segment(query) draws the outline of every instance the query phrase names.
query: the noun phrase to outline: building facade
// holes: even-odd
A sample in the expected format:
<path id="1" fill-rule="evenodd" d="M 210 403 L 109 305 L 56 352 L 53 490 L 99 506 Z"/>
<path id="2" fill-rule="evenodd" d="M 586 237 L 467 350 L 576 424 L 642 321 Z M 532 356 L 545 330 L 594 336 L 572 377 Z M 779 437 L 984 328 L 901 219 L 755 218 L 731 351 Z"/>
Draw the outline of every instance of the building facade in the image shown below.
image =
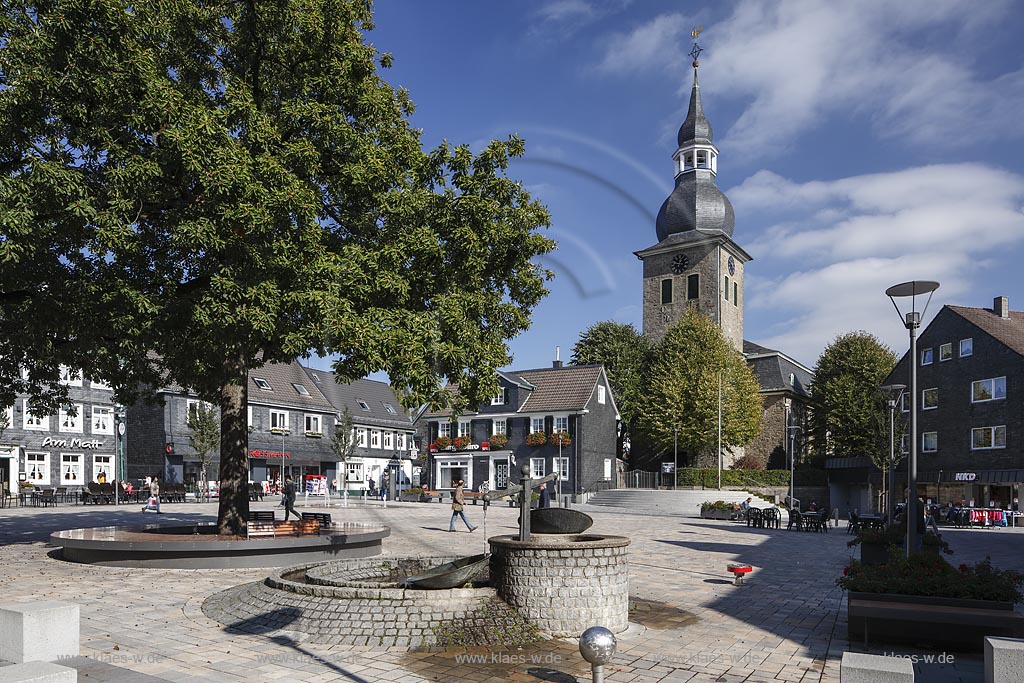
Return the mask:
<path id="1" fill-rule="evenodd" d="M 552 486 L 553 493 L 572 496 L 575 501 L 585 500 L 599 488 L 616 485 L 616 451 L 618 411 L 602 365 L 564 366 L 556 360 L 551 368 L 499 373 L 500 394 L 474 411 L 454 418 L 450 411 L 424 412 L 416 422 L 419 437 L 429 450 L 429 485 L 435 490 L 451 490 L 458 479 L 464 480 L 467 490 L 479 491 L 483 482 L 493 491 L 521 481 L 520 468 L 528 463 L 532 478 L 558 472 L 560 482 Z"/>
<path id="2" fill-rule="evenodd" d="M 61 372 L 61 383 L 69 387 L 71 404 L 54 415 L 37 415 L 33 413 L 29 399 L 20 395 L 14 405 L 0 409 L 7 425 L 0 437 L 0 481 L 8 493 L 16 493 L 19 481 L 29 482 L 40 488 L 69 487 L 70 492 L 92 481 L 114 481 L 115 435 L 115 408 L 112 389 L 101 382 L 84 378 L 80 372 L 64 368 Z"/>
<path id="3" fill-rule="evenodd" d="M 994 503 L 1004 507 L 1018 496 L 1024 477 L 1024 312 L 1010 310 L 1007 297 L 996 297 L 991 309 L 945 305 L 918 337 L 916 360 L 905 354 L 885 383 L 909 385 L 910 362 L 917 362 L 918 412 L 918 494 L 941 503 L 958 502 L 963 498 L 982 507 Z M 830 485 L 838 495 L 866 503 L 881 486 L 881 474 L 865 459 L 861 462 L 830 462 Z M 907 460 L 904 456 L 896 469 L 897 491 L 902 491 L 906 483 Z M 902 395 L 896 411 L 908 420 L 910 396 Z M 909 449 L 905 438 L 898 447 L 905 454 Z"/>

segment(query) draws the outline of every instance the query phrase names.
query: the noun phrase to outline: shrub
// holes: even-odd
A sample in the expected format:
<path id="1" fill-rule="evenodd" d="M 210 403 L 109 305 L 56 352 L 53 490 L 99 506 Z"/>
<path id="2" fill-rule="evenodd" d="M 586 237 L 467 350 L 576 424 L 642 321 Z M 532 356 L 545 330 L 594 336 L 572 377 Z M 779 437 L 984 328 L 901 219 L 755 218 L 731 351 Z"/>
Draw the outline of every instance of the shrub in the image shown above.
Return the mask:
<path id="1" fill-rule="evenodd" d="M 865 565 L 853 560 L 843 571 L 843 575 L 836 580 L 836 584 L 843 589 L 858 592 L 1017 602 L 1022 602 L 1021 586 L 1024 582 L 1024 574 L 1013 570 L 1001 570 L 992 566 L 989 558 L 974 565 L 962 564 L 956 569 L 940 556 L 926 553 L 914 553 L 910 558 L 898 557 L 883 565 Z"/>
<path id="2" fill-rule="evenodd" d="M 506 446 L 508 442 L 508 437 L 504 434 L 492 434 L 489 439 L 489 443 L 492 448 L 496 448 L 500 449 Z"/>
<path id="3" fill-rule="evenodd" d="M 900 545 L 904 537 L 904 533 L 902 528 L 892 525 L 883 529 L 873 528 L 862 528 L 853 539 L 847 543 L 848 547 L 853 547 L 862 543 L 868 543 L 890 545 Z"/>
<path id="4" fill-rule="evenodd" d="M 572 443 L 568 433 L 568 432 L 563 431 L 551 433 L 549 440 L 552 445 L 556 446 L 567 447 Z"/>
<path id="5" fill-rule="evenodd" d="M 419 487 L 411 487 L 402 491 L 403 494 L 416 495 L 422 495 L 424 492 L 423 488 Z"/>
<path id="6" fill-rule="evenodd" d="M 543 445 L 547 442 L 547 438 L 545 434 L 541 432 L 535 432 L 527 435 L 526 440 L 527 445 L 538 447 Z"/>
<path id="7" fill-rule="evenodd" d="M 716 501 L 705 501 L 701 506 L 702 511 L 711 509 L 716 510 L 722 510 L 731 511 L 735 509 L 734 504 L 721 500 Z"/>

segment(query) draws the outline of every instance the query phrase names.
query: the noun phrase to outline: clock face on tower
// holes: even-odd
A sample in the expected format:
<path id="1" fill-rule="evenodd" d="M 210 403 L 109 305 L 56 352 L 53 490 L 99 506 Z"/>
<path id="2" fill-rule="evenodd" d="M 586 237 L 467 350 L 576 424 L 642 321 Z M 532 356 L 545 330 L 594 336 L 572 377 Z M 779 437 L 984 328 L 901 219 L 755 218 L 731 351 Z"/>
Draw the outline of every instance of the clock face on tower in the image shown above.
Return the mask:
<path id="1" fill-rule="evenodd" d="M 673 259 L 671 269 L 674 274 L 680 274 L 686 270 L 689 266 L 689 258 L 684 254 L 677 254 Z"/>
<path id="2" fill-rule="evenodd" d="M 727 263 L 728 271 L 730 275 L 734 275 L 735 269 L 735 264 L 734 257 L 730 256 Z"/>

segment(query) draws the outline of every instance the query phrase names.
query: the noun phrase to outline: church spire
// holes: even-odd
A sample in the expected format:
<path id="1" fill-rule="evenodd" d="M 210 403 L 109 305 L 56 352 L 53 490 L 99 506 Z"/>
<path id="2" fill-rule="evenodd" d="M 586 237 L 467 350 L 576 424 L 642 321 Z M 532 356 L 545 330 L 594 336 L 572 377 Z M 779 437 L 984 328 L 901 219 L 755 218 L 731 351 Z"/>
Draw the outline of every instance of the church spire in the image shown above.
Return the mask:
<path id="1" fill-rule="evenodd" d="M 694 29 L 691 33 L 695 41 L 693 48 L 689 53 L 693 60 L 692 64 L 694 72 L 694 78 L 687 116 L 678 132 L 677 138 L 678 146 L 682 147 L 689 143 L 698 142 L 709 144 L 713 141 L 713 133 L 712 128 L 703 111 L 700 94 L 698 74 L 699 62 L 698 58 L 703 49 L 697 44 L 696 39 L 703 27 Z"/>

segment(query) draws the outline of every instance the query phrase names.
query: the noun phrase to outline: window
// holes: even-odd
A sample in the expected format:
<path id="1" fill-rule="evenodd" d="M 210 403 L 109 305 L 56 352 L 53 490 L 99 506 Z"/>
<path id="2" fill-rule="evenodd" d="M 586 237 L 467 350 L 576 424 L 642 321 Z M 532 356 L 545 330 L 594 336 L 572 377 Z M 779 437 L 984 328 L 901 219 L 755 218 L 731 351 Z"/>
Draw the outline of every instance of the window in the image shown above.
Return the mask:
<path id="1" fill-rule="evenodd" d="M 695 274 L 688 275 L 687 280 L 687 300 L 695 300 L 699 298 L 699 274 Z"/>
<path id="2" fill-rule="evenodd" d="M 247 406 L 247 427 L 253 427 L 253 410 L 251 406 Z"/>
<path id="3" fill-rule="evenodd" d="M 606 389 L 604 385 L 598 385 L 598 403 L 603 405 L 606 401 Z"/>
<path id="4" fill-rule="evenodd" d="M 544 433 L 544 417 L 532 417 L 531 420 L 531 433 Z"/>
<path id="5" fill-rule="evenodd" d="M 396 440 L 396 448 L 398 451 L 402 451 L 406 450 L 405 439 L 406 434 L 402 433 L 397 433 L 395 438 Z"/>
<path id="6" fill-rule="evenodd" d="M 970 356 L 973 354 L 973 339 L 969 338 L 960 341 L 960 358 Z"/>
<path id="7" fill-rule="evenodd" d="M 496 419 L 492 421 L 492 434 L 498 434 L 507 435 L 507 423 L 505 419 Z"/>
<path id="8" fill-rule="evenodd" d="M 396 414 L 396 410 L 394 406 L 387 402 L 382 401 L 382 404 L 385 410 L 390 414 Z"/>
<path id="9" fill-rule="evenodd" d="M 1004 448 L 1006 439 L 1005 426 L 996 426 L 994 427 L 985 427 L 972 429 L 972 450 Z"/>
<path id="10" fill-rule="evenodd" d="M 900 410 L 903 412 L 909 412 L 909 402 L 908 395 L 905 391 L 901 393 L 899 401 L 900 405 Z"/>
<path id="11" fill-rule="evenodd" d="M 952 343 L 946 343 L 939 346 L 939 358 L 940 362 L 951 360 L 953 356 L 952 349 Z"/>
<path id="12" fill-rule="evenodd" d="M 49 467 L 49 453 L 26 453 L 25 472 L 28 481 L 37 484 L 47 485 L 51 483 Z"/>
<path id="13" fill-rule="evenodd" d="M 308 391 L 305 386 L 297 383 L 291 383 L 296 392 L 301 395 L 306 396 L 310 395 Z"/>
<path id="14" fill-rule="evenodd" d="M 260 378 L 253 378 L 254 382 L 258 388 L 264 391 L 273 391 L 272 387 L 269 382 L 264 379 Z"/>
<path id="15" fill-rule="evenodd" d="M 556 416 L 554 419 L 554 432 L 568 432 L 568 416 Z"/>
<path id="16" fill-rule="evenodd" d="M 92 411 L 91 433 L 96 434 L 105 434 L 109 435 L 114 433 L 112 409 L 107 407 L 93 406 Z"/>
<path id="17" fill-rule="evenodd" d="M 40 416 L 34 415 L 31 411 L 28 399 L 25 399 L 23 405 L 23 429 L 28 430 L 46 431 L 49 430 L 49 416 Z"/>
<path id="18" fill-rule="evenodd" d="M 440 422 L 438 426 L 438 437 L 451 437 L 451 430 L 452 426 L 450 422 Z"/>
<path id="19" fill-rule="evenodd" d="M 364 411 L 370 412 L 370 406 L 365 400 L 356 398 L 356 401 L 360 408 Z"/>
<path id="20" fill-rule="evenodd" d="M 371 430 L 370 435 L 370 448 L 381 448 L 381 434 L 380 430 Z"/>
<path id="21" fill-rule="evenodd" d="M 346 463 L 346 476 L 345 481 L 350 482 L 363 482 L 364 478 L 363 469 L 363 463 Z"/>
<path id="22" fill-rule="evenodd" d="M 938 406 L 938 388 L 930 388 L 922 391 L 922 410 L 927 410 L 936 409 Z"/>
<path id="23" fill-rule="evenodd" d="M 670 279 L 665 279 L 661 281 L 661 304 L 664 305 L 671 304 L 673 299 L 673 281 Z"/>
<path id="24" fill-rule="evenodd" d="M 508 387 L 502 387 L 498 395 L 491 399 L 491 405 L 504 405 L 508 403 Z"/>
<path id="25" fill-rule="evenodd" d="M 696 159 L 698 168 L 707 168 L 707 152 L 702 150 L 697 152 Z"/>
<path id="26" fill-rule="evenodd" d="M 531 473 L 530 477 L 535 479 L 545 476 L 545 458 L 531 458 L 530 461 Z"/>
<path id="27" fill-rule="evenodd" d="M 83 386 L 83 376 L 81 371 L 77 370 L 72 370 L 65 366 L 60 366 L 60 383 L 70 386 L 81 387 Z"/>
<path id="28" fill-rule="evenodd" d="M 612 460 L 605 458 L 604 461 L 604 474 L 603 478 L 610 481 L 612 478 Z"/>
<path id="29" fill-rule="evenodd" d="M 921 351 L 921 359 L 920 364 L 923 366 L 932 364 L 933 360 L 933 348 L 929 348 Z"/>
<path id="30" fill-rule="evenodd" d="M 59 432 L 83 433 L 83 414 L 83 404 L 74 404 L 73 406 L 63 407 L 59 409 Z"/>
<path id="31" fill-rule="evenodd" d="M 555 458 L 553 463 L 555 471 L 558 475 L 559 482 L 564 482 L 568 481 L 569 473 L 569 462 L 570 458 L 566 457 Z"/>
<path id="32" fill-rule="evenodd" d="M 444 461 L 438 461 L 438 488 L 443 488 L 448 489 L 453 488 L 453 479 L 456 480 L 460 478 L 465 479 L 466 489 L 471 490 L 471 482 L 469 479 L 469 460 L 446 460 Z"/>
<path id="33" fill-rule="evenodd" d="M 729 293 L 730 285 L 730 281 L 728 276 L 725 276 L 724 295 L 725 300 L 728 301 L 730 292 Z"/>
<path id="34" fill-rule="evenodd" d="M 205 401 L 201 401 L 193 399 L 187 399 L 187 419 L 192 419 L 192 416 L 196 414 L 199 408 L 201 404 L 206 412 L 212 412 L 216 410 L 214 405 Z"/>
<path id="35" fill-rule="evenodd" d="M 95 455 L 93 458 L 93 469 L 91 481 L 99 482 L 101 473 L 105 481 L 110 482 L 114 482 L 113 467 L 113 457 L 110 455 Z"/>
<path id="36" fill-rule="evenodd" d="M 61 453 L 60 483 L 67 485 L 83 485 L 82 458 L 82 454 L 67 454 Z"/>
<path id="37" fill-rule="evenodd" d="M 319 375 L 313 373 L 309 373 L 311 377 L 315 383 L 322 383 L 322 381 Z"/>
<path id="38" fill-rule="evenodd" d="M 972 403 L 1004 399 L 1006 398 L 1006 377 L 999 377 L 990 379 L 976 381 L 972 383 Z"/>
<path id="39" fill-rule="evenodd" d="M 909 452 L 908 443 L 907 444 L 908 436 L 904 433 L 900 438 L 900 445 L 901 453 L 906 454 Z"/>
<path id="40" fill-rule="evenodd" d="M 458 423 L 458 436 L 462 437 L 471 435 L 471 425 L 470 421 L 466 421 L 460 420 Z"/>
<path id="41" fill-rule="evenodd" d="M 284 431 L 288 430 L 289 424 L 289 413 L 285 411 L 270 409 L 270 429 L 275 430 Z"/>
<path id="42" fill-rule="evenodd" d="M 393 448 L 393 432 L 389 431 L 383 431 L 383 448 L 389 450 Z"/>
<path id="43" fill-rule="evenodd" d="M 735 280 L 733 283 L 733 301 L 734 305 L 738 306 L 738 285 Z"/>
<path id="44" fill-rule="evenodd" d="M 310 414 L 305 414 L 304 418 L 305 424 L 305 432 L 308 434 L 322 435 L 322 418 L 320 415 Z"/>
<path id="45" fill-rule="evenodd" d="M 924 432 L 922 435 L 922 452 L 933 452 L 937 451 L 937 432 Z"/>
<path id="46" fill-rule="evenodd" d="M 358 447 L 367 448 L 367 429 L 361 427 L 356 429 L 356 441 Z"/>
<path id="47" fill-rule="evenodd" d="M 100 380 L 93 379 L 90 383 L 91 383 L 91 388 L 95 389 L 104 390 L 111 390 L 110 386 L 104 382 Z"/>

